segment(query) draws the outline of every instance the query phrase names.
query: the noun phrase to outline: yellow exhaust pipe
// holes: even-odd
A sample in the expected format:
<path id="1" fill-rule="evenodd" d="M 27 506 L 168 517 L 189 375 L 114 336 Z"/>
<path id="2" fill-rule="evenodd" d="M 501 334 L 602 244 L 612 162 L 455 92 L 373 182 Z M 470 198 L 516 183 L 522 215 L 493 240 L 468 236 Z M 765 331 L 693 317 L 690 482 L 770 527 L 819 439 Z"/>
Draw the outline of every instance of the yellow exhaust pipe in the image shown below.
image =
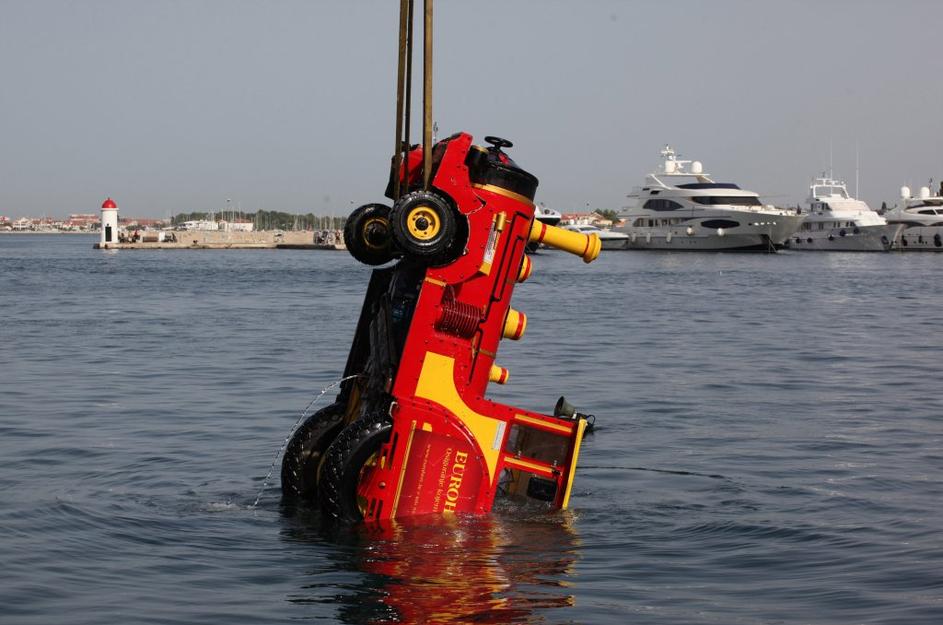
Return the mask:
<path id="1" fill-rule="evenodd" d="M 489 374 L 489 381 L 499 384 L 506 384 L 509 378 L 509 373 L 508 369 L 497 365 L 492 365 Z"/>
<path id="2" fill-rule="evenodd" d="M 596 259 L 601 249 L 601 241 L 595 233 L 588 235 L 563 229 L 545 224 L 535 219 L 532 223 L 529 238 L 530 242 L 543 243 L 551 247 L 571 253 L 580 257 L 587 263 L 591 262 Z"/>
<path id="3" fill-rule="evenodd" d="M 527 323 L 527 318 L 525 314 L 509 307 L 505 321 L 503 331 L 503 337 L 513 340 L 519 340 L 523 335 L 525 331 Z"/>

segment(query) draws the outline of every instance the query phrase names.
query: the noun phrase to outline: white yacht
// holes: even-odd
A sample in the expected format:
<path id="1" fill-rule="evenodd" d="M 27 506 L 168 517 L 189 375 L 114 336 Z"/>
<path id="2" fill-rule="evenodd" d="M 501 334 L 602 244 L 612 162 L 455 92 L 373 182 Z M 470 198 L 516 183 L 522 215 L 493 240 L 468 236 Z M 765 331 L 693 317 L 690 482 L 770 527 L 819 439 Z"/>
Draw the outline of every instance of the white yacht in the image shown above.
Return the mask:
<path id="1" fill-rule="evenodd" d="M 668 145 L 661 152 L 663 162 L 660 170 L 647 176 L 643 187 L 638 187 L 628 197 L 636 199 L 636 206 L 626 208 L 620 216 L 625 224 L 615 229 L 629 235 L 626 249 L 693 250 L 751 250 L 772 251 L 783 246 L 788 237 L 798 229 L 805 216 L 794 211 L 761 204 L 758 194 L 742 189 L 734 183 L 718 183 L 705 173 L 701 162 L 677 159 L 675 151 Z"/>
<path id="2" fill-rule="evenodd" d="M 943 183 L 938 195 L 932 196 L 928 186 L 921 187 L 917 197 L 912 197 L 910 188 L 905 186 L 901 188 L 901 199 L 897 206 L 887 211 L 883 215 L 890 224 L 900 224 L 903 228 L 894 243 L 894 248 L 903 251 L 943 251 Z"/>
<path id="3" fill-rule="evenodd" d="M 889 224 L 885 218 L 874 211 L 863 201 L 850 196 L 843 181 L 824 176 L 814 179 L 810 186 L 809 195 L 801 210 L 806 216 L 798 231 L 793 234 L 787 242 L 790 249 L 812 251 L 888 251 L 904 226 L 900 224 Z"/>
<path id="4" fill-rule="evenodd" d="M 586 224 L 571 224 L 562 227 L 565 229 L 588 235 L 596 233 L 600 240 L 602 250 L 620 250 L 627 249 L 627 245 L 629 238 L 628 234 L 601 229 L 594 225 Z"/>

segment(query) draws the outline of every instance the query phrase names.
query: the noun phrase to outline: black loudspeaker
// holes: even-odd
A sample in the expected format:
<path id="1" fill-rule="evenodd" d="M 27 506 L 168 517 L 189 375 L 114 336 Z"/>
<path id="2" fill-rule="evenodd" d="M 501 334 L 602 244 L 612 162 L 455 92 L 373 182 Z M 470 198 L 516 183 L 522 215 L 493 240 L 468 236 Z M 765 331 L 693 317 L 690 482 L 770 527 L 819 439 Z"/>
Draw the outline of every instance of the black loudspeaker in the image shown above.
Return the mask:
<path id="1" fill-rule="evenodd" d="M 589 415 L 578 412 L 575 407 L 570 404 L 562 395 L 556 403 L 553 414 L 555 417 L 576 420 L 581 418 L 587 420 L 586 432 L 593 432 L 595 425 L 595 415 Z"/>
<path id="2" fill-rule="evenodd" d="M 562 418 L 573 419 L 577 418 L 578 413 L 575 407 L 570 404 L 567 401 L 564 396 L 561 396 L 556 403 L 553 414 L 555 417 Z"/>

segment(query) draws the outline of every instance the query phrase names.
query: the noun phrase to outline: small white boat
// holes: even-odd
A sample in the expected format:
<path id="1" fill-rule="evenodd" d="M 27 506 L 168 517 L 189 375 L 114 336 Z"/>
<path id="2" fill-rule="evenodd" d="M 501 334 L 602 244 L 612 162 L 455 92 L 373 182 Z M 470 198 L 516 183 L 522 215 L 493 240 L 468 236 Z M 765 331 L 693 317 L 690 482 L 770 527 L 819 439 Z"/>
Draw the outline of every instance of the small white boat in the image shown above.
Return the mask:
<path id="1" fill-rule="evenodd" d="M 806 216 L 799 229 L 787 242 L 789 249 L 804 251 L 888 251 L 893 245 L 895 240 L 904 226 L 900 224 L 889 224 L 888 220 L 874 211 L 863 201 L 850 196 L 843 181 L 824 176 L 814 179 L 810 187 L 809 194 L 802 209 Z"/>
<path id="2" fill-rule="evenodd" d="M 564 229 L 588 235 L 595 233 L 600 238 L 602 250 L 622 250 L 627 249 L 629 236 L 624 233 L 601 229 L 593 225 L 583 224 L 572 224 L 564 226 Z"/>
<path id="3" fill-rule="evenodd" d="M 888 223 L 901 225 L 902 229 L 894 243 L 894 248 L 903 251 L 943 251 L 943 183 L 938 195 L 931 195 L 929 186 L 921 187 L 916 198 L 912 196 L 910 188 L 905 186 L 901 188 L 901 199 L 897 206 L 883 213 Z"/>
<path id="4" fill-rule="evenodd" d="M 547 225 L 553 226 L 557 226 L 562 219 L 562 215 L 558 211 L 548 208 L 542 204 L 535 206 L 535 219 Z"/>
<path id="5" fill-rule="evenodd" d="M 701 162 L 677 159 L 675 151 L 667 145 L 661 152 L 663 160 L 660 170 L 648 175 L 644 184 L 627 197 L 636 198 L 636 206 L 625 208 L 621 216 L 625 224 L 615 229 L 629 236 L 627 249 L 687 250 L 702 251 L 725 250 L 748 250 L 771 251 L 783 246 L 788 237 L 798 229 L 804 217 L 795 211 L 762 204 L 757 193 L 741 189 L 737 184 L 715 182 L 704 172 Z M 681 183 L 679 179 L 692 179 Z"/>

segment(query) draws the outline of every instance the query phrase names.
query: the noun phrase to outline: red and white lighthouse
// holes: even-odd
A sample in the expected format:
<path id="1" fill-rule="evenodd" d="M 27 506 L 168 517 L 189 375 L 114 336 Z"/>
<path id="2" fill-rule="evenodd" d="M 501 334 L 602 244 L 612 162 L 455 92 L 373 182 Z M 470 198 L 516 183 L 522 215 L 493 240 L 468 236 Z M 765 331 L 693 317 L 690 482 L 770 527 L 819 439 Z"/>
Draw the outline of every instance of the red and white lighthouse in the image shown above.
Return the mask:
<path id="1" fill-rule="evenodd" d="M 109 197 L 103 203 L 101 207 L 101 233 L 100 248 L 105 248 L 118 241 L 118 208 L 115 202 Z"/>

